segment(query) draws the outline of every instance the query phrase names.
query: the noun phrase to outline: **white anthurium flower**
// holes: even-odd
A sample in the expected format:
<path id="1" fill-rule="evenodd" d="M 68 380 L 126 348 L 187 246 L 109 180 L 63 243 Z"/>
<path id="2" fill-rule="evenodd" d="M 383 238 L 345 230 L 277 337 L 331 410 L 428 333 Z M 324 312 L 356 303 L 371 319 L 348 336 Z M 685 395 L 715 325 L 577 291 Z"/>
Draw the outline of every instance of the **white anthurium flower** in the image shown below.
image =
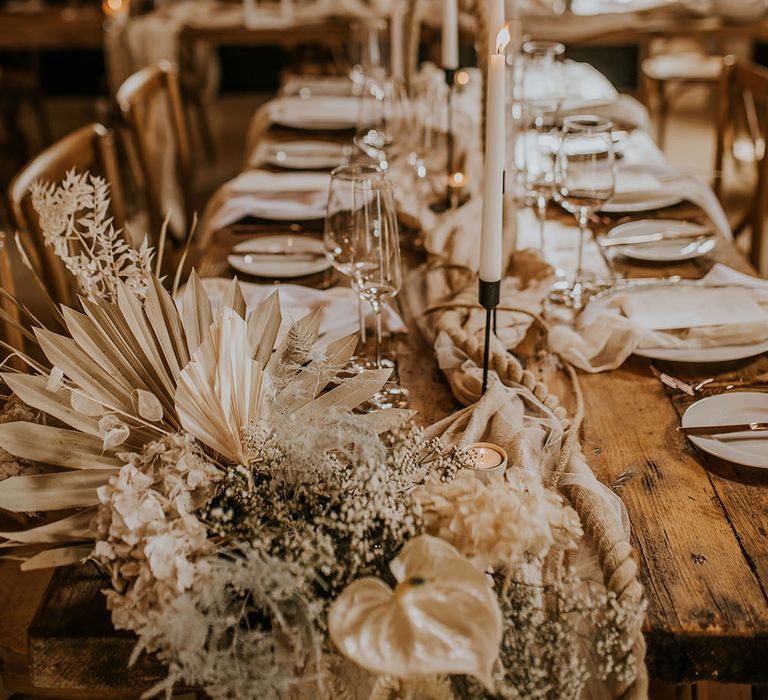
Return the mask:
<path id="1" fill-rule="evenodd" d="M 405 678 L 438 674 L 463 674 L 475 676 L 492 692 L 492 670 L 498 654 L 502 636 L 502 615 L 495 595 L 485 575 L 451 545 L 436 537 L 421 535 L 409 541 L 389 566 L 398 583 L 394 590 L 377 578 L 361 579 L 348 586 L 332 605 L 328 620 L 331 639 L 344 655 L 371 672 Z"/>

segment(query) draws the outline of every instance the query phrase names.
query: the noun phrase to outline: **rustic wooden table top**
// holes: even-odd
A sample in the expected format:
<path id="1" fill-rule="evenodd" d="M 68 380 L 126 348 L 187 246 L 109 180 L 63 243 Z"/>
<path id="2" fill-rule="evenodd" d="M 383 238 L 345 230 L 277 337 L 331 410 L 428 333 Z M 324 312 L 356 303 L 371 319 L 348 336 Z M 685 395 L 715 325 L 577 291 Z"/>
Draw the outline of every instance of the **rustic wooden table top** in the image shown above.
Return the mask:
<path id="1" fill-rule="evenodd" d="M 719 462 L 697 451 L 675 428 L 690 399 L 661 385 L 651 374 L 648 360 L 632 357 L 618 370 L 595 375 L 580 374 L 586 402 L 586 416 L 582 430 L 583 451 L 600 480 L 609 484 L 628 471 L 633 475 L 620 491 L 628 511 L 643 584 L 650 602 L 645 626 L 651 675 L 670 682 L 710 679 L 723 682 L 768 683 L 768 491 L 768 473 Z M 112 630 L 101 589 L 106 583 L 90 565 L 57 571 L 29 630 L 30 674 L 37 685 L 70 689 L 135 689 L 145 687 L 164 675 L 158 664 L 145 656 L 133 668 L 126 667 L 135 638 Z M 406 302 L 402 310 L 411 332 L 395 339 L 401 383 L 411 390 L 412 404 L 424 424 L 432 423 L 459 408 L 437 366 L 432 350 L 418 331 Z M 749 273 L 749 267 L 731 242 L 719 239 L 711 256 L 673 266 L 655 266 L 616 261 L 615 270 L 629 277 L 652 277 L 678 274 L 685 278 L 700 278 L 717 261 Z M 234 242 L 274 227 L 243 226 L 221 231 L 199 256 L 195 264 L 202 276 L 232 276 L 225 257 Z M 682 378 L 744 378 L 768 374 L 768 356 L 722 365 L 657 365 Z M 695 218 L 701 214 L 686 203 L 653 214 L 665 218 Z M 403 237 L 406 266 L 414 270 L 424 258 Z M 535 368 L 536 359 L 524 346 L 520 354 Z M 610 227 L 609 219 L 594 227 L 599 232 Z M 311 281 L 321 285 L 330 281 L 322 276 Z"/>
<path id="2" fill-rule="evenodd" d="M 84 5 L 79 7 L 51 6 L 28 12 L 14 12 L 0 9 L 0 50 L 57 49 L 100 49 L 103 45 L 103 35 L 104 15 L 99 5 Z"/>

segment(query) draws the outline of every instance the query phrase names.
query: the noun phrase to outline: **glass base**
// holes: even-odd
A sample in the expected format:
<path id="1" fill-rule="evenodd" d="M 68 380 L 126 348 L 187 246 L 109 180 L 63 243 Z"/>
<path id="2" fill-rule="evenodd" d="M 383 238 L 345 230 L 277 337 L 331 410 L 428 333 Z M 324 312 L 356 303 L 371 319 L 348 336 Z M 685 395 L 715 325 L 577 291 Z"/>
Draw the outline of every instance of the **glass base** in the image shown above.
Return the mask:
<path id="1" fill-rule="evenodd" d="M 373 395 L 369 401 L 359 407 L 360 410 L 366 413 L 384 409 L 397 408 L 407 408 L 409 401 L 409 394 L 408 390 L 394 383 L 387 383 L 380 391 Z"/>
<path id="2" fill-rule="evenodd" d="M 553 284 L 549 294 L 548 299 L 551 303 L 562 305 L 578 311 L 582 310 L 594 295 L 614 286 L 613 282 L 595 279 L 587 281 L 582 280 L 569 284 L 564 280 L 558 280 Z"/>

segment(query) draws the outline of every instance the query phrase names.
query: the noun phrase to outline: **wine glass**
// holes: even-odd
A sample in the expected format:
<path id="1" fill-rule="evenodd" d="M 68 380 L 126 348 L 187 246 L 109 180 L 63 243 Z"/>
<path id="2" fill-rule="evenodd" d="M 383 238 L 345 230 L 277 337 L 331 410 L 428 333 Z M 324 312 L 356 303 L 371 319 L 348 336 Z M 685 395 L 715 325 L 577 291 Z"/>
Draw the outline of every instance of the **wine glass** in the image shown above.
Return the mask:
<path id="1" fill-rule="evenodd" d="M 388 56 L 387 24 L 384 18 L 374 20 L 359 20 L 351 23 L 350 40 L 348 46 L 348 53 L 349 75 L 353 83 L 355 94 L 361 95 L 366 93 L 372 84 L 383 80 L 387 72 Z"/>
<path id="2" fill-rule="evenodd" d="M 521 136 L 521 144 L 523 159 L 522 178 L 524 185 L 526 204 L 532 207 L 539 223 L 539 250 L 544 250 L 547 209 L 554 193 L 555 184 L 556 162 L 561 136 L 559 127 L 549 122 L 531 120 Z"/>
<path id="3" fill-rule="evenodd" d="M 324 246 L 326 257 L 334 268 L 346 276 L 352 278 L 354 274 L 353 252 L 356 244 L 356 212 L 360 205 L 356 198 L 359 193 L 354 187 L 355 183 L 382 178 L 382 172 L 377 166 L 361 164 L 347 164 L 335 168 L 331 173 L 328 201 L 324 226 Z M 364 302 L 360 299 L 358 307 L 360 341 L 364 347 L 366 342 L 366 332 Z M 357 356 L 352 359 L 348 369 L 352 371 L 360 371 L 366 368 L 366 361 Z"/>
<path id="4" fill-rule="evenodd" d="M 587 289 L 583 271 L 583 247 L 588 219 L 595 212 L 615 193 L 615 178 L 613 143 L 611 134 L 612 124 L 609 120 L 594 115 L 575 115 L 564 119 L 561 146 L 558 154 L 556 175 L 557 183 L 556 194 L 561 205 L 577 218 L 579 229 L 577 264 L 573 283 L 565 294 L 553 300 L 563 302 L 577 310 L 584 306 Z"/>
<path id="5" fill-rule="evenodd" d="M 412 115 L 409 100 L 403 84 L 391 78 L 386 78 L 380 81 L 372 82 L 369 86 L 368 94 L 364 94 L 359 101 L 358 127 L 354 142 L 363 153 L 376 163 L 383 170 L 387 170 L 393 158 L 397 155 L 401 138 L 410 125 Z"/>
<path id="6" fill-rule="evenodd" d="M 354 242 L 350 250 L 350 260 L 353 268 L 352 285 L 360 297 L 370 303 L 375 317 L 375 368 L 382 368 L 382 315 L 384 303 L 398 293 L 402 284 L 402 276 L 396 206 L 392 185 L 385 177 L 354 181 L 353 185 L 354 197 L 357 207 L 354 212 Z M 407 391 L 394 382 L 390 382 L 370 399 L 367 406 L 372 410 L 407 406 Z"/>
<path id="7" fill-rule="evenodd" d="M 522 98 L 525 112 L 535 127 L 539 128 L 547 122 L 551 122 L 553 114 L 556 117 L 563 100 L 565 89 L 562 78 L 562 61 L 566 47 L 559 42 L 541 41 L 526 41 L 522 47 Z"/>

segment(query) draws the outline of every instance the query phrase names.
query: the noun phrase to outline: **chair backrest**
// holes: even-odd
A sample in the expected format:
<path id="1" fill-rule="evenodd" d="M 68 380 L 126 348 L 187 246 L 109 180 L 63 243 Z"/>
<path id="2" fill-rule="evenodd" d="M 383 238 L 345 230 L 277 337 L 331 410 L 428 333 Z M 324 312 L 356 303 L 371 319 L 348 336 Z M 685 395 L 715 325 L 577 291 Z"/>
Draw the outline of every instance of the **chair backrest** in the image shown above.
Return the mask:
<path id="1" fill-rule="evenodd" d="M 4 295 L 0 301 L 0 308 L 3 312 L 0 321 L 0 337 L 5 344 L 0 351 L 0 355 L 6 355 L 11 352 L 7 346 L 26 352 L 24 336 L 19 327 L 21 323 L 21 317 L 18 306 Z M 0 288 L 10 296 L 16 298 L 16 294 L 9 248 L 9 238 L 5 232 L 0 231 Z M 25 369 L 26 365 L 19 357 L 11 359 L 10 364 L 18 369 Z"/>
<path id="2" fill-rule="evenodd" d="M 150 235 L 156 237 L 169 209 L 177 209 L 184 221 L 171 217 L 171 229 L 177 238 L 185 238 L 191 217 L 191 192 L 192 166 L 189 134 L 183 108 L 177 68 L 169 62 L 164 61 L 141 69 L 132 75 L 117 89 L 116 100 L 131 135 L 131 139 L 139 165 L 149 218 Z"/>
<path id="3" fill-rule="evenodd" d="M 112 214 L 116 228 L 123 228 L 125 221 L 125 202 L 118 168 L 115 144 L 112 132 L 102 125 L 95 123 L 83 127 L 64 137 L 41 152 L 19 171 L 11 181 L 8 191 L 9 209 L 13 223 L 24 239 L 31 243 L 31 251 L 42 278 L 48 283 L 51 296 L 56 302 L 69 304 L 73 303 L 76 287 L 74 279 L 55 254 L 51 247 L 46 246 L 38 217 L 32 206 L 30 194 L 31 185 L 36 181 L 60 183 L 71 168 L 81 172 L 88 170 L 105 178 L 110 187 Z"/>
<path id="4" fill-rule="evenodd" d="M 718 89 L 717 140 L 713 187 L 719 198 L 723 199 L 723 170 L 726 165 L 726 153 L 733 145 L 736 133 L 740 126 L 744 127 L 752 142 L 756 172 L 756 178 L 745 216 L 734 228 L 735 235 L 748 228 L 751 232 L 751 241 L 748 260 L 756 268 L 764 273 L 768 271 L 768 250 L 764 251 L 764 238 L 765 218 L 768 211 L 768 149 L 766 145 L 768 137 L 768 69 L 746 61 L 729 56 L 724 59 L 724 66 Z"/>

